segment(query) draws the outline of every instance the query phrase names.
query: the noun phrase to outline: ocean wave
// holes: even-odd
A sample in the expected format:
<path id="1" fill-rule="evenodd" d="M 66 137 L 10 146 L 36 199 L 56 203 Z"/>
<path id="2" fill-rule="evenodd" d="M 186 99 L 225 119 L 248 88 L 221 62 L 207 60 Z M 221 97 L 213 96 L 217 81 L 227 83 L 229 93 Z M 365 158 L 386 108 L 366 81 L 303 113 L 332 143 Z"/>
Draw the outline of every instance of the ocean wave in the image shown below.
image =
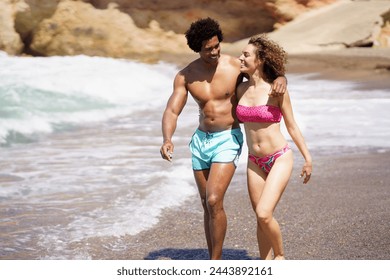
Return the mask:
<path id="1" fill-rule="evenodd" d="M 127 60 L 85 56 L 65 57 L 34 58 L 30 57 L 13 57 L 2 55 L 0 62 L 0 143 L 5 144 L 33 138 L 35 134 L 50 133 L 74 125 L 79 125 L 104 121 L 112 118 L 128 115 L 141 110 L 156 108 L 166 101 L 167 96 L 160 96 L 170 94 L 173 76 L 176 70 L 175 66 L 163 63 L 154 65 L 149 65 Z"/>

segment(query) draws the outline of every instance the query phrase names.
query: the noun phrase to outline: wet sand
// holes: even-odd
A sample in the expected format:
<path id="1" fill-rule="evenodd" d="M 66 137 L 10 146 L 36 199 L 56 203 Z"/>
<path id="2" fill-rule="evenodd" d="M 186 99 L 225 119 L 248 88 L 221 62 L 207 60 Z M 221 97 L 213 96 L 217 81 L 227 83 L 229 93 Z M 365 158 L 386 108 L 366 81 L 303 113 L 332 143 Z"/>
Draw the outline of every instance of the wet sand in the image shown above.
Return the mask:
<path id="1" fill-rule="evenodd" d="M 299 172 L 302 162 L 299 152 L 295 151 L 294 173 L 286 190 L 276 209 L 275 216 L 281 226 L 287 259 L 304 260 L 389 260 L 390 233 L 390 193 L 389 189 L 390 179 L 389 167 L 390 161 L 390 152 L 382 151 L 365 152 L 343 155 L 324 156 L 312 151 L 314 166 L 312 179 L 308 185 L 303 185 L 299 177 Z M 166 210 L 162 216 L 158 225 L 135 236 L 126 236 L 123 241 L 129 248 L 119 252 L 104 250 L 103 244 L 93 257 L 97 259 L 115 259 L 154 260 L 158 259 L 189 260 L 209 259 L 203 231 L 203 217 L 199 197 L 196 195 L 179 208 Z M 298 56 L 290 57 L 289 71 L 295 73 L 318 73 L 318 78 L 360 81 L 360 85 L 369 88 L 390 88 L 390 71 L 382 65 L 390 65 L 390 57 L 387 52 L 366 52 L 366 50 L 352 50 L 329 54 Z M 223 258 L 236 260 L 259 259 L 255 229 L 255 218 L 250 205 L 246 187 L 245 166 L 241 163 L 226 194 L 225 204 L 228 220 L 228 229 L 224 245 Z M 176 57 L 177 64 L 181 65 L 186 60 Z"/>

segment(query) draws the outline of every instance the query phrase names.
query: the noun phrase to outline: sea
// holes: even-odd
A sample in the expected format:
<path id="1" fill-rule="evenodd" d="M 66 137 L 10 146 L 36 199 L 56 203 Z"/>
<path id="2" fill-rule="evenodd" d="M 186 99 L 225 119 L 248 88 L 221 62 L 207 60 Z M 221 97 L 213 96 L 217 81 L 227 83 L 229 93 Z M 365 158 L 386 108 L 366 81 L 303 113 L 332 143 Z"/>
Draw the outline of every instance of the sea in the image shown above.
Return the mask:
<path id="1" fill-rule="evenodd" d="M 173 79 L 179 69 L 175 65 L 166 63 L 148 64 L 129 60 L 84 56 L 62 57 L 14 57 L 0 52 L 0 259 L 92 259 L 85 241 L 95 237 L 118 239 L 127 235 L 134 235 L 154 227 L 161 217 L 163 210 L 183 205 L 187 200 L 197 198 L 197 190 L 193 180 L 188 143 L 198 123 L 198 108 L 190 97 L 180 117 L 174 139 L 175 144 L 174 161 L 170 163 L 162 160 L 159 151 L 162 142 L 161 127 L 161 117 L 167 101 L 172 91 Z M 387 152 L 390 148 L 390 89 L 368 88 L 357 82 L 324 80 L 312 73 L 303 75 L 287 74 L 288 86 L 296 120 L 314 157 L 336 154 Z M 125 250 L 127 245 L 119 242 L 108 245 L 113 250 Z M 247 160 L 243 156 L 240 161 L 239 170 L 243 172 Z M 283 132 L 290 141 L 288 134 L 282 125 Z"/>

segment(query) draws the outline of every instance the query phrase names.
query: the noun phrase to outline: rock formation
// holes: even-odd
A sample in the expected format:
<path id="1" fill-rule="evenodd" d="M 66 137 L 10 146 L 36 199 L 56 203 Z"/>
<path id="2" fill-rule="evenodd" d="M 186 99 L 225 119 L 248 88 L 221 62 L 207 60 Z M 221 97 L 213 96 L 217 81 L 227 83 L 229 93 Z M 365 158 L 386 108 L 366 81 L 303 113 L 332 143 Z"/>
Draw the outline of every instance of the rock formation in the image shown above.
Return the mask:
<path id="1" fill-rule="evenodd" d="M 231 42 L 248 37 L 256 33 L 273 31 L 274 27 L 287 22 L 293 19 L 300 14 L 312 8 L 318 7 L 335 2 L 337 0 L 238 0 L 193 0 L 189 1 L 177 0 L 110 0 L 93 0 L 88 1 L 98 8 L 104 9 L 112 2 L 116 3 L 120 10 L 130 15 L 133 19 L 136 25 L 142 28 L 146 28 L 151 20 L 156 20 L 164 30 L 171 30 L 178 34 L 182 34 L 194 20 L 208 16 L 217 19 L 220 23 L 224 33 L 226 42 Z"/>
<path id="2" fill-rule="evenodd" d="M 381 15 L 383 20 L 383 22 L 380 29 L 379 29 L 377 37 L 375 37 L 374 46 L 381 47 L 390 47 L 390 10 Z"/>
<path id="3" fill-rule="evenodd" d="M 220 23 L 225 35 L 225 42 L 233 42 L 247 37 L 255 33 L 269 32 L 283 25 L 308 10 L 323 5 L 327 5 L 338 0 L 196 0 L 190 1 L 174 0 L 168 1 L 160 0 L 3 0 L 0 3 L 0 49 L 12 55 L 19 55 L 24 53 L 43 56 L 83 54 L 93 56 L 101 56 L 130 58 L 137 59 L 142 58 L 152 60 L 158 57 L 162 53 L 186 53 L 190 52 L 182 35 L 191 22 L 201 17 L 209 16 L 217 19 Z M 389 25 L 384 25 L 381 31 L 381 37 L 377 40 L 378 44 L 388 44 L 389 32 Z"/>
<path id="4" fill-rule="evenodd" d="M 118 58 L 124 57 L 129 58 L 137 58 L 143 55 L 154 54 L 166 49 L 173 52 L 176 48 L 185 49 L 186 43 L 183 36 L 161 30 L 157 22 L 152 21 L 148 27 L 144 29 L 137 28 L 130 16 L 111 6 L 104 10 L 95 9 L 92 5 L 88 3 L 69 1 L 64 1 L 59 3 L 58 7 L 52 17 L 43 20 L 32 32 L 32 39 L 30 48 L 33 53 L 41 55 L 76 55 L 83 54 L 93 56 L 108 56 Z M 164 42 L 163 46 L 160 42 Z"/>
<path id="5" fill-rule="evenodd" d="M 12 0 L 5 0 L 2 2 L 0 2 L 0 49 L 12 55 L 20 54 L 23 50 L 23 44 L 20 36 L 15 30 L 15 24 L 14 20 L 16 11 L 19 7 L 10 1 Z"/>

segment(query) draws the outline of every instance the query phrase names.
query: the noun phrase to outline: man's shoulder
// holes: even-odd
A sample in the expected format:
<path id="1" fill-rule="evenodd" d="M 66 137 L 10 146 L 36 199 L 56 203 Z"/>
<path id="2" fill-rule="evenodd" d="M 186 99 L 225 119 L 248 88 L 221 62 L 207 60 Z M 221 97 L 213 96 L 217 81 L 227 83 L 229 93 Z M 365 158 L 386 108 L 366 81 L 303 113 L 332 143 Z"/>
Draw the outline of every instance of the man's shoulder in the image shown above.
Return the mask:
<path id="1" fill-rule="evenodd" d="M 221 54 L 220 57 L 223 58 L 227 59 L 228 60 L 233 60 L 237 59 L 237 58 L 229 54 Z"/>
<path id="2" fill-rule="evenodd" d="M 183 75 L 187 74 L 194 70 L 194 69 L 198 69 L 199 65 L 198 67 L 199 59 L 196 59 L 191 62 L 186 66 L 179 71 L 179 73 L 181 73 Z"/>
<path id="3" fill-rule="evenodd" d="M 220 59 L 220 61 L 227 65 L 230 65 L 234 67 L 238 67 L 240 64 L 240 62 L 238 58 L 227 54 L 221 54 Z"/>

